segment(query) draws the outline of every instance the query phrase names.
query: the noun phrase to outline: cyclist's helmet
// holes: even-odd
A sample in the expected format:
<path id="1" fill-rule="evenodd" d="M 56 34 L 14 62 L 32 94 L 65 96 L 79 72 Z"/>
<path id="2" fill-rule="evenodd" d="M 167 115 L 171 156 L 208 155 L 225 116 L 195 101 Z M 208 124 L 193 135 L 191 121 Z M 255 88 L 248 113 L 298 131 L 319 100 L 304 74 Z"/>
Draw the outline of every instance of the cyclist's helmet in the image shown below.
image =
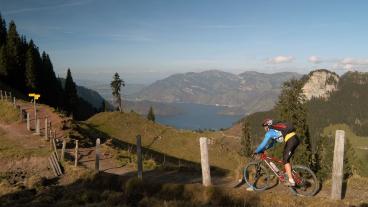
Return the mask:
<path id="1" fill-rule="evenodd" d="M 273 124 L 273 120 L 268 118 L 264 120 L 262 124 L 263 127 L 267 126 L 271 126 Z"/>

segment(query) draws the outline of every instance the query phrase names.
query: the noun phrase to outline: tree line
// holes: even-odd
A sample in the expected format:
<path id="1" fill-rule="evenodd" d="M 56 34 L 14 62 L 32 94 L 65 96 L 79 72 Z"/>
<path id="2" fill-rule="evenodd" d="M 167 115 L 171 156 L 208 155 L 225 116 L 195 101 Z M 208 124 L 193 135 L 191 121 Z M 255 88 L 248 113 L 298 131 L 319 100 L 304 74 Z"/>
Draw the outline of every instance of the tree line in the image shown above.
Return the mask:
<path id="1" fill-rule="evenodd" d="M 31 38 L 28 42 L 25 36 L 18 33 L 15 22 L 11 20 L 7 28 L 5 21 L 0 14 L 0 81 L 12 88 L 25 95 L 29 93 L 37 93 L 41 94 L 40 101 L 57 109 L 64 112 L 68 115 L 72 115 L 76 120 L 84 120 L 98 111 L 90 105 L 90 104 L 78 96 L 75 83 L 73 80 L 70 69 L 68 69 L 65 84 L 62 84 L 60 80 L 55 74 L 51 60 L 49 56 L 45 51 L 41 52 Z"/>

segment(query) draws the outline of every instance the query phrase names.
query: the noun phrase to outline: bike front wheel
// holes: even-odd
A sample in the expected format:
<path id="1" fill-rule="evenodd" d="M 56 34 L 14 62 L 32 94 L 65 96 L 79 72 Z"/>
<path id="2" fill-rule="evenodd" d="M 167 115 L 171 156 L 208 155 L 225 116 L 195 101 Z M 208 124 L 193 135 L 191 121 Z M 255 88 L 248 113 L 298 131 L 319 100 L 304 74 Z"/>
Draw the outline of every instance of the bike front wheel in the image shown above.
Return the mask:
<path id="1" fill-rule="evenodd" d="M 243 174 L 245 182 L 255 190 L 258 191 L 263 191 L 267 189 L 269 185 L 270 179 L 269 173 L 266 167 L 260 162 L 251 162 L 245 166 Z"/>
<path id="2" fill-rule="evenodd" d="M 299 165 L 294 165 L 292 171 L 293 177 L 296 185 L 292 189 L 296 194 L 304 196 L 314 196 L 317 192 L 319 188 L 319 183 L 316 176 L 312 170 L 311 170 L 307 167 Z"/>

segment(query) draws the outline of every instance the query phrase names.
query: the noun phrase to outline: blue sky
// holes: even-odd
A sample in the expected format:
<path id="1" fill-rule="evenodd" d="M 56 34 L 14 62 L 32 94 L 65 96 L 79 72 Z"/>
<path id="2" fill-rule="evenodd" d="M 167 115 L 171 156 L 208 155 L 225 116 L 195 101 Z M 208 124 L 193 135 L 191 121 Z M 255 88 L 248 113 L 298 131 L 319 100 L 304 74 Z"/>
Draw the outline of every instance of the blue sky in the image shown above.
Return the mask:
<path id="1" fill-rule="evenodd" d="M 211 0 L 107 0 L 103 1 L 93 0 L 0 0 L 0 12 L 8 23 L 12 18 L 16 23 L 19 32 L 34 40 L 39 47 L 49 53 L 57 73 L 63 76 L 67 68 L 71 68 L 74 77 L 81 79 L 93 79 L 97 81 L 105 81 L 110 80 L 114 72 L 119 72 L 127 83 L 148 83 L 174 73 L 193 72 L 215 69 L 236 73 L 252 70 L 269 73 L 283 71 L 306 73 L 315 68 L 325 68 L 341 73 L 350 70 L 366 71 L 368 64 L 367 46 L 368 28 L 368 1 L 299 1 L 267 0 L 263 1 L 229 0 L 225 1 Z"/>

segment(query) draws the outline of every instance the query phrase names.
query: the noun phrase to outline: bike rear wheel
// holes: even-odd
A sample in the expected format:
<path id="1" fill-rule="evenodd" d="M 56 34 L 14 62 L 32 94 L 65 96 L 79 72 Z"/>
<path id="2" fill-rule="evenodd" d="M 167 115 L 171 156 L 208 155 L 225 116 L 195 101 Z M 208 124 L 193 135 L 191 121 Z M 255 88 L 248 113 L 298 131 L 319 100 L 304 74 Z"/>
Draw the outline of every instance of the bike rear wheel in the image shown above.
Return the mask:
<path id="1" fill-rule="evenodd" d="M 268 188 L 270 179 L 269 172 L 265 166 L 260 162 L 251 162 L 245 166 L 243 174 L 245 182 L 255 190 L 258 191 L 263 191 L 267 189 Z"/>
<path id="2" fill-rule="evenodd" d="M 311 170 L 307 167 L 299 165 L 295 165 L 294 167 L 293 165 L 292 171 L 293 177 L 296 184 L 294 188 L 293 186 L 292 189 L 296 194 L 304 196 L 314 196 L 317 192 L 319 188 L 319 183 L 316 176 L 312 170 Z"/>

